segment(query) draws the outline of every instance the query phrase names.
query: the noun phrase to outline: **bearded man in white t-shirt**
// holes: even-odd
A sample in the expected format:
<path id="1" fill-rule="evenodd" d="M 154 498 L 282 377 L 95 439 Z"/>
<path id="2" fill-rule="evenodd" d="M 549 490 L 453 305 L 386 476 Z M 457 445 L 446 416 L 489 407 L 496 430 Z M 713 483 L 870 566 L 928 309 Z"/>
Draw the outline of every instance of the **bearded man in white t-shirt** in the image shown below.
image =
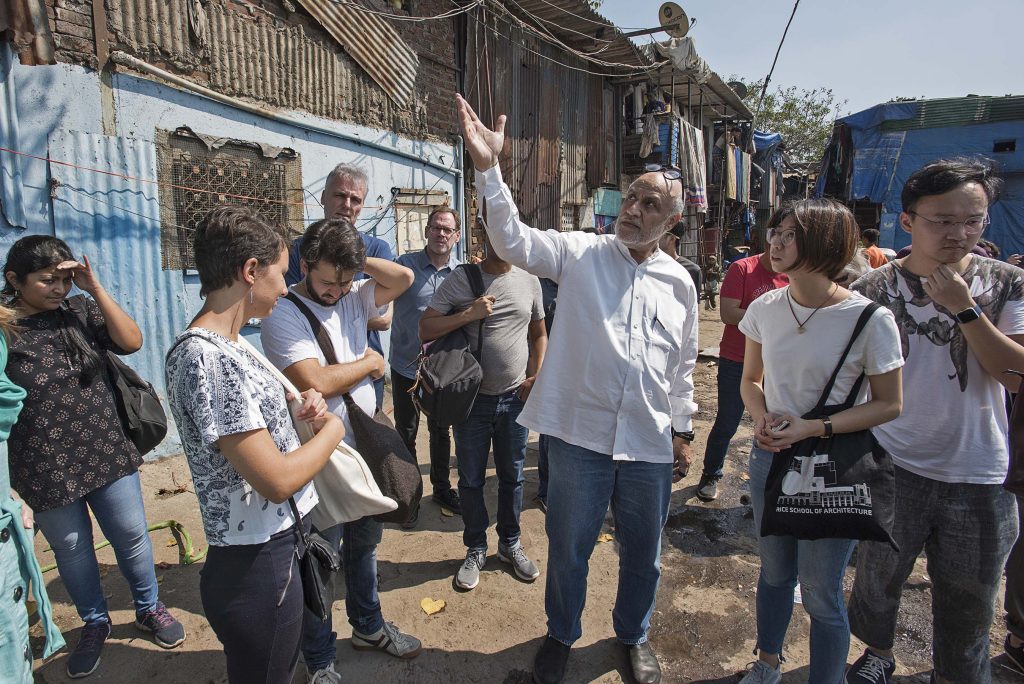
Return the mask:
<path id="1" fill-rule="evenodd" d="M 373 381 L 384 376 L 385 359 L 368 346 L 367 321 L 386 314 L 389 304 L 411 286 L 413 275 L 409 269 L 385 259 L 366 257 L 364 241 L 354 226 L 347 219 L 325 219 L 308 227 L 300 248 L 302 280 L 289 290 L 315 317 L 330 337 L 337 363 L 328 364 L 307 316 L 293 300 L 281 298 L 271 315 L 262 321 L 261 340 L 266 356 L 301 390 L 314 387 L 326 398 L 328 408 L 345 422 L 345 442 L 355 446 L 343 394 L 348 393 L 363 411 L 374 416 L 376 403 Z M 346 610 L 352 629 L 352 645 L 359 650 L 378 650 L 399 658 L 413 658 L 421 652 L 421 642 L 383 619 L 377 588 L 376 548 L 382 537 L 382 524 L 371 518 L 364 518 L 318 532 L 340 548 L 347 591 Z M 323 622 L 306 610 L 302 649 L 308 681 L 320 684 L 340 684 L 341 678 L 334 667 L 336 638 L 330 616 Z M 369 278 L 353 280 L 362 271 Z"/>
<path id="2" fill-rule="evenodd" d="M 1024 369 L 1024 270 L 971 253 L 989 222 L 988 211 L 1002 184 L 988 165 L 967 158 L 933 162 L 911 175 L 902 190 L 900 224 L 911 235 L 913 252 L 860 278 L 851 288 L 888 308 L 895 316 L 903 347 L 903 413 L 898 419 L 872 429 L 882 446 L 892 455 L 896 473 L 894 538 L 900 551 L 878 542 L 860 542 L 856 579 L 848 608 L 852 633 L 869 646 L 846 674 L 847 684 L 888 684 L 895 669 L 893 649 L 901 591 L 923 549 L 932 585 L 933 619 L 933 682 L 984 684 L 991 681 L 988 634 L 994 617 L 994 605 L 1006 558 L 1017 535 L 1018 521 L 1014 497 L 1002 488 L 1008 462 L 1005 390 L 1018 391 L 1018 377 L 1004 373 L 1004 369 Z"/>

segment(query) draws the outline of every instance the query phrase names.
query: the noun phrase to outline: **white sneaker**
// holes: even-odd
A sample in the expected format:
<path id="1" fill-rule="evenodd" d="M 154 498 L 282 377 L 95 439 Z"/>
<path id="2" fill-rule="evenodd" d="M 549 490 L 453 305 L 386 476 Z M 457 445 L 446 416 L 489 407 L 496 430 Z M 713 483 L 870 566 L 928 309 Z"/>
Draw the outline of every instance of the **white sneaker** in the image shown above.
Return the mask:
<path id="1" fill-rule="evenodd" d="M 342 680 L 340 674 L 336 672 L 333 661 L 326 667 L 312 672 L 307 669 L 307 684 L 341 684 Z"/>

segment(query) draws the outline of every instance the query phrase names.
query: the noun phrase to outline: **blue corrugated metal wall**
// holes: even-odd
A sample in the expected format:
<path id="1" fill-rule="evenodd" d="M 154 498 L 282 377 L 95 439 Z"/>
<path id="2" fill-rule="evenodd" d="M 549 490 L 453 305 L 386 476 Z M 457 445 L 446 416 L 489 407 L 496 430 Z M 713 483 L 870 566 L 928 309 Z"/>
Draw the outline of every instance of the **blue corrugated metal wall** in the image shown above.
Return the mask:
<path id="1" fill-rule="evenodd" d="M 166 397 L 164 382 L 164 353 L 200 304 L 187 293 L 181 271 L 161 271 L 158 190 L 155 184 L 52 164 L 50 174 L 58 183 L 52 204 L 55 234 L 70 245 L 74 253 L 88 256 L 104 287 L 137 322 L 144 336 L 144 349 L 126 358 L 127 362 L 156 387 L 163 401 Z M 150 141 L 62 131 L 49 138 L 51 158 L 135 178 L 156 179 L 156 147 Z M 168 437 L 150 457 L 181 453 L 180 440 L 172 420 Z"/>

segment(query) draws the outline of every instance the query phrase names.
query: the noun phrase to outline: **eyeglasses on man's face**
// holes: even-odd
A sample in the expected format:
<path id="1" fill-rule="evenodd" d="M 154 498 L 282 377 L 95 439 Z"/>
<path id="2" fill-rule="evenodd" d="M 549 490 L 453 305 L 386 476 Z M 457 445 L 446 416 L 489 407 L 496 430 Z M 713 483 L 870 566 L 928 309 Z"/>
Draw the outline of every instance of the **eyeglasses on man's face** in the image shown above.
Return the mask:
<path id="1" fill-rule="evenodd" d="M 935 219 L 925 216 L 911 210 L 906 213 L 921 219 L 934 228 L 943 232 L 954 232 L 959 226 L 963 226 L 964 230 L 967 235 L 975 235 L 980 234 L 991 221 L 990 217 L 986 214 L 982 216 L 973 216 L 963 220 L 947 219 L 948 218 Z"/>
<path id="2" fill-rule="evenodd" d="M 448 237 L 459 231 L 459 227 L 447 227 L 439 226 L 435 224 L 427 225 L 427 230 L 435 233 L 436 234 L 440 234 Z"/>
<path id="3" fill-rule="evenodd" d="M 644 166 L 645 172 L 662 172 L 663 176 L 668 180 L 676 180 L 680 179 L 682 174 L 680 170 L 672 167 L 668 167 L 657 163 L 649 163 Z"/>
<path id="4" fill-rule="evenodd" d="M 778 241 L 781 246 L 785 247 L 793 243 L 795 239 L 796 232 L 793 230 L 786 230 L 778 228 L 771 228 L 767 230 L 766 238 L 767 242 L 771 244 Z"/>

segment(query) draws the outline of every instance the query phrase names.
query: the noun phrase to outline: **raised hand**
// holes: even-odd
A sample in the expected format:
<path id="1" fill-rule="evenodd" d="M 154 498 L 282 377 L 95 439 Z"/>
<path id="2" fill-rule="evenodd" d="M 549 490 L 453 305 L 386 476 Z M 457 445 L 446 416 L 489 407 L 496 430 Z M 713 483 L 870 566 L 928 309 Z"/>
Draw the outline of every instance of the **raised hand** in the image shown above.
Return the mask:
<path id="1" fill-rule="evenodd" d="M 76 261 L 64 261 L 57 265 L 57 272 L 71 270 L 73 283 L 81 290 L 95 297 L 96 291 L 102 288 L 92 268 L 87 256 L 83 256 L 84 263 Z"/>
<path id="2" fill-rule="evenodd" d="M 498 163 L 498 156 L 504 145 L 504 129 L 506 121 L 506 115 L 500 115 L 496 122 L 494 130 L 487 128 L 480 120 L 478 116 L 462 96 L 457 94 L 456 101 L 465 144 L 477 170 L 484 171 L 493 167 Z"/>

